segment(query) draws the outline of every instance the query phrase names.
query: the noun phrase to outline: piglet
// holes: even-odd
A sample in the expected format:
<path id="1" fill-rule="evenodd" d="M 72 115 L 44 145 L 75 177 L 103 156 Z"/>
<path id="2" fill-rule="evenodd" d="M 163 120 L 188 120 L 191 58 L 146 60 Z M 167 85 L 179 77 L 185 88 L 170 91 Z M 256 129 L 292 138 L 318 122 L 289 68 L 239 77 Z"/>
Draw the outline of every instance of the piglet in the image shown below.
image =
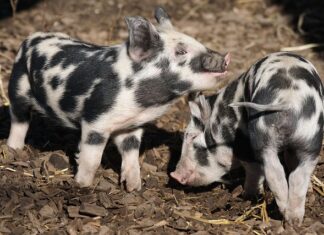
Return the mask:
<path id="1" fill-rule="evenodd" d="M 226 73 L 226 69 L 229 63 L 229 54 L 223 55 L 207 48 L 193 38 L 174 29 L 167 13 L 161 8 L 157 8 L 154 15 L 158 22 L 157 27 L 141 16 L 126 17 L 129 35 L 127 41 L 119 45 L 109 46 L 99 46 L 73 39 L 62 33 L 36 33 L 27 38 L 21 45 L 15 60 L 9 85 L 11 124 L 10 134 L 7 143 L 11 147 L 17 149 L 23 148 L 26 134 L 28 130 L 32 109 L 51 118 L 61 125 L 72 128 L 81 128 L 82 133 L 77 157 L 78 167 L 75 179 L 82 186 L 90 186 L 93 181 L 96 171 L 100 164 L 104 148 L 109 138 L 113 138 L 122 156 L 121 181 L 126 181 L 126 186 L 129 191 L 141 189 L 141 184 L 139 160 L 139 149 L 142 133 L 141 125 L 160 117 L 177 98 L 191 91 L 210 89 L 218 83 L 218 78 Z"/>
<path id="2" fill-rule="evenodd" d="M 202 96 L 196 97 L 194 101 L 189 103 L 191 112 L 191 120 L 185 133 L 181 157 L 175 171 L 170 175 L 182 184 L 196 186 L 209 184 L 216 181 L 223 182 L 223 176 L 231 170 L 241 165 L 244 167 L 246 176 L 244 185 L 245 195 L 254 195 L 262 191 L 264 177 L 273 194 L 280 211 L 287 222 L 301 224 L 304 216 L 306 195 L 311 175 L 317 163 L 322 144 L 323 132 L 323 86 L 314 66 L 308 61 L 298 55 L 284 52 L 270 54 L 255 63 L 250 69 L 213 96 L 207 97 Z"/>

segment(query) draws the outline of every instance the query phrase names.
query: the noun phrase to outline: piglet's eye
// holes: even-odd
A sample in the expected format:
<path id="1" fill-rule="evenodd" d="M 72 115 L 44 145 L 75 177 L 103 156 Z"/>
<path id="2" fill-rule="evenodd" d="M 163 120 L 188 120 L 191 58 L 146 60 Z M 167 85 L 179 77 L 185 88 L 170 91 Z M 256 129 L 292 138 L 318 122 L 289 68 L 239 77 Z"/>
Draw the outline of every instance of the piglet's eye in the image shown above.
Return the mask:
<path id="1" fill-rule="evenodd" d="M 198 134 L 196 133 L 186 133 L 185 136 L 186 139 L 189 140 L 193 140 L 194 138 L 198 136 Z"/>
<path id="2" fill-rule="evenodd" d="M 176 54 L 177 56 L 184 55 L 188 52 L 187 51 L 183 49 L 178 49 L 177 51 L 176 49 Z"/>

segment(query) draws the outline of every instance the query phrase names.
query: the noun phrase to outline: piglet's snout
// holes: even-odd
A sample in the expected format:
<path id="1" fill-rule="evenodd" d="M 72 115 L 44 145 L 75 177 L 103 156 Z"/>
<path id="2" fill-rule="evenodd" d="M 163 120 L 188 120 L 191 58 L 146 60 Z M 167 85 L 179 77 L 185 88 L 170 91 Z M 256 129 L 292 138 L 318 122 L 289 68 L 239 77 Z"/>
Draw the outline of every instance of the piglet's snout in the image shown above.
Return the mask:
<path id="1" fill-rule="evenodd" d="M 228 53 L 224 56 L 218 53 L 212 52 L 209 53 L 202 57 L 202 66 L 206 71 L 211 72 L 218 72 L 220 73 L 225 72 L 230 62 L 230 54 Z"/>
<path id="2" fill-rule="evenodd" d="M 176 180 L 180 183 L 184 185 L 191 185 L 195 179 L 195 171 L 192 167 L 188 167 L 188 164 L 184 164 L 181 162 L 180 162 L 177 167 L 175 171 L 170 173 L 170 176 Z"/>

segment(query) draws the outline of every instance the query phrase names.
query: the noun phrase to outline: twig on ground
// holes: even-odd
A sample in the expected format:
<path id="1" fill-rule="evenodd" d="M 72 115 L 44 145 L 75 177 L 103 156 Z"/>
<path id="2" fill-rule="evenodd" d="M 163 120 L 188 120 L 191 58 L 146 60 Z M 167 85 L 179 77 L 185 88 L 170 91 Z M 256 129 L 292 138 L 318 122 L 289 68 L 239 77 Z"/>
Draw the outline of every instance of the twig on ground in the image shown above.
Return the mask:
<path id="1" fill-rule="evenodd" d="M 143 231 L 146 231 L 153 230 L 160 227 L 167 225 L 169 223 L 165 220 L 163 220 L 159 222 L 150 227 L 144 228 Z"/>
<path id="2" fill-rule="evenodd" d="M 210 220 L 194 216 L 188 215 L 184 213 L 182 213 L 178 211 L 174 210 L 173 212 L 177 215 L 179 215 L 179 216 L 192 219 L 205 223 L 217 225 L 226 224 L 224 225 L 236 223 L 235 221 L 231 221 L 226 219 L 216 219 Z"/>
<path id="3" fill-rule="evenodd" d="M 320 180 L 314 175 L 312 175 L 311 181 L 313 185 L 313 189 L 317 192 L 322 196 L 324 197 L 324 183 Z"/>
<path id="4" fill-rule="evenodd" d="M 2 101 L 3 106 L 9 106 L 10 103 L 8 98 L 7 97 L 5 93 L 4 88 L 2 81 L 2 76 L 1 71 L 2 73 L 2 68 L 0 64 L 0 97 Z"/>
<path id="5" fill-rule="evenodd" d="M 206 1 L 207 0 L 203 1 L 199 4 L 192 8 L 187 14 L 182 17 L 182 20 L 185 21 L 191 17 L 196 11 L 205 5 L 208 4 L 208 0 Z"/>
<path id="6" fill-rule="evenodd" d="M 176 210 L 172 211 L 177 215 L 178 215 L 182 217 L 193 219 L 201 222 L 210 224 L 219 225 L 224 224 L 222 225 L 235 224 L 241 224 L 248 225 L 244 222 L 249 216 L 253 216 L 253 211 L 257 210 L 255 209 L 260 209 L 261 216 L 257 216 L 260 220 L 262 217 L 262 221 L 266 223 L 269 223 L 269 218 L 266 209 L 266 201 L 265 199 L 262 203 L 249 209 L 243 214 L 233 221 L 226 219 L 212 219 L 210 220 L 206 219 L 196 216 L 192 216 L 185 213 L 180 212 Z"/>
<path id="7" fill-rule="evenodd" d="M 285 51 L 289 52 L 294 51 L 299 51 L 315 48 L 320 47 L 324 47 L 324 44 L 322 43 L 309 43 L 311 44 L 300 45 L 302 46 L 289 47 L 285 47 L 281 48 L 281 51 Z"/>

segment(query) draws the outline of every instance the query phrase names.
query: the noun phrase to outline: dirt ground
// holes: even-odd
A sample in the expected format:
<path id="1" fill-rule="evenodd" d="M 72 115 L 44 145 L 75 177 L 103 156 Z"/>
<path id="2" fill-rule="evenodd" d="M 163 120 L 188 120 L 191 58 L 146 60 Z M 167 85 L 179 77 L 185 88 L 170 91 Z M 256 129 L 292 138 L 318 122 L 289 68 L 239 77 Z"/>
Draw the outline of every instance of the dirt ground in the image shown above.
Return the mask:
<path id="1" fill-rule="evenodd" d="M 23 151 L 13 151 L 4 144 L 8 136 L 10 123 L 8 109 L 3 103 L 0 109 L 0 234 L 174 234 L 277 234 L 324 234 L 324 196 L 319 193 L 324 189 L 317 185 L 314 178 L 307 198 L 305 220 L 301 228 L 287 227 L 284 231 L 281 219 L 271 193 L 267 190 L 265 197 L 266 204 L 262 204 L 263 198 L 253 202 L 244 200 L 242 196 L 242 181 L 245 174 L 241 171 L 233 172 L 230 176 L 233 183 L 229 185 L 217 184 L 195 189 L 182 186 L 171 180 L 168 174 L 174 169 L 180 153 L 181 145 L 181 136 L 186 126 L 189 116 L 186 99 L 182 98 L 172 107 L 168 113 L 152 124 L 147 125 L 141 148 L 141 170 L 143 185 L 141 192 L 127 193 L 119 183 L 120 157 L 112 143 L 108 144 L 93 187 L 86 189 L 81 189 L 76 186 L 73 179 L 74 166 L 73 153 L 76 149 L 80 133 L 55 126 L 42 117 L 34 116 L 27 140 L 27 144 Z M 290 16 L 283 14 L 280 6 L 259 0 L 233 0 L 229 1 L 213 0 L 178 0 L 174 1 L 162 0 L 155 1 L 145 0 L 84 0 L 74 1 L 58 0 L 54 1 L 44 0 L 28 10 L 17 12 L 15 18 L 7 18 L 0 20 L 0 62 L 2 79 L 6 90 L 15 55 L 22 40 L 28 35 L 37 31 L 60 31 L 89 42 L 106 45 L 122 42 L 127 36 L 126 25 L 123 18 L 130 15 L 141 15 L 153 20 L 153 10 L 156 5 L 163 5 L 172 17 L 173 23 L 179 30 L 195 37 L 209 47 L 222 52 L 231 51 L 232 59 L 226 81 L 220 84 L 222 86 L 245 70 L 257 59 L 271 52 L 278 51 L 282 48 L 305 44 L 290 24 Z M 323 56 L 310 50 L 298 52 L 314 63 L 320 74 L 324 78 Z M 323 154 L 314 174 L 320 181 L 324 183 L 324 159 Z M 269 217 L 269 224 L 264 213 L 265 205 Z"/>

